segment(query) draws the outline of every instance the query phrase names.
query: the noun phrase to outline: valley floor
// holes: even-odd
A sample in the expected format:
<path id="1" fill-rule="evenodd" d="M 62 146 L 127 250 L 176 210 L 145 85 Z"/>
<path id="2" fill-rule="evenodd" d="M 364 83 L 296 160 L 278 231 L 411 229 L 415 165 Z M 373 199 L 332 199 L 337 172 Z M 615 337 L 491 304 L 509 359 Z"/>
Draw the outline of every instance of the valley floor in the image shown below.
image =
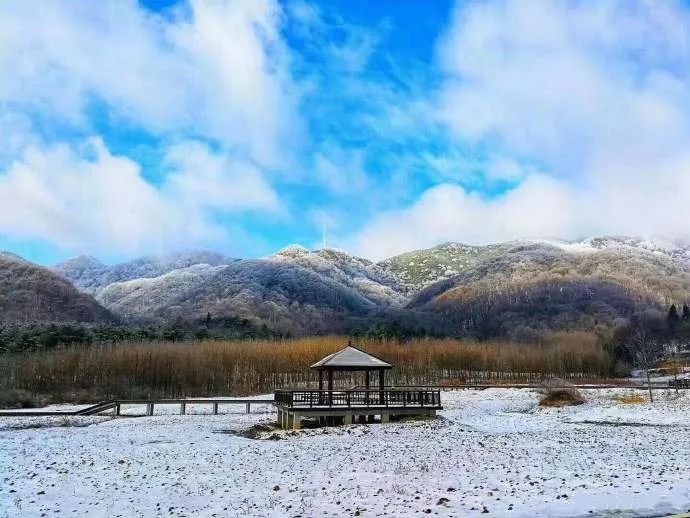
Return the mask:
<path id="1" fill-rule="evenodd" d="M 493 389 L 441 393 L 445 409 L 436 420 L 268 433 L 258 440 L 234 434 L 255 424 L 270 422 L 275 416 L 270 410 L 244 415 L 238 407 L 227 407 L 228 414 L 201 416 L 160 415 L 138 418 L 0 418 L 0 517 L 99 516 L 410 516 L 431 514 L 445 516 L 657 516 L 690 511 L 690 392 L 658 392 L 656 403 L 624 403 L 617 398 L 632 394 L 627 390 L 585 391 L 586 405 L 564 409 L 542 409 L 537 406 L 539 394 L 532 390 Z"/>

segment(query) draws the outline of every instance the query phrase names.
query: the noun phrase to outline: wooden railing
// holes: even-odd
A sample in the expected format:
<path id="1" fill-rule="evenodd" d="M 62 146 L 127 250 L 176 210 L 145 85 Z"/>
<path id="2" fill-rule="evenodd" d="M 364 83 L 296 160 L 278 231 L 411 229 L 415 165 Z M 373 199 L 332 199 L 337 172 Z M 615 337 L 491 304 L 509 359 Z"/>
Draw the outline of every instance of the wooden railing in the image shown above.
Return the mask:
<path id="1" fill-rule="evenodd" d="M 187 405 L 211 405 L 213 414 L 219 414 L 219 405 L 245 405 L 246 413 L 251 413 L 251 405 L 268 404 L 274 404 L 274 400 L 268 399 L 220 399 L 205 398 L 201 399 L 155 399 L 133 400 L 119 400 L 105 401 L 76 411 L 43 411 L 39 409 L 30 411 L 24 411 L 0 410 L 0 417 L 72 416 L 87 416 L 98 415 L 110 410 L 115 415 L 121 415 L 121 406 L 145 406 L 145 415 L 152 416 L 154 412 L 154 405 L 179 405 L 179 412 L 182 416 L 187 413 Z"/>
<path id="2" fill-rule="evenodd" d="M 441 408 L 440 390 L 422 389 L 409 390 L 405 389 L 389 389 L 379 390 L 374 389 L 370 390 L 349 390 L 339 391 L 317 390 L 276 390 L 275 395 L 275 405 L 293 408 L 313 408 L 324 407 L 328 408 L 337 407 L 345 408 L 360 407 L 401 407 L 437 408 Z"/>

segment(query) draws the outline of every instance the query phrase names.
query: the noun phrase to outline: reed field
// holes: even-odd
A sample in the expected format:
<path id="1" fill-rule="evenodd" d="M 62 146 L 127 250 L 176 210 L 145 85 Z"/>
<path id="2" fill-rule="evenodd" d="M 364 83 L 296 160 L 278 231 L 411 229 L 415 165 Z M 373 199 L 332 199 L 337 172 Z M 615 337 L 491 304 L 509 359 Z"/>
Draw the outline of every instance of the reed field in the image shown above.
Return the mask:
<path id="1" fill-rule="evenodd" d="M 328 354 L 337 351 L 348 343 L 348 337 L 328 336 L 298 339 L 264 340 L 118 343 L 113 345 L 75 345 L 50 350 L 0 355 L 0 392 L 22 391 L 45 401 L 87 402 L 115 398 L 180 397 L 264 394 L 277 388 L 314 386 L 317 378 L 309 366 Z M 601 379 L 612 374 L 614 360 L 593 334 L 585 333 L 556 333 L 542 345 L 532 345 L 498 342 L 479 342 L 444 339 L 417 339 L 405 343 L 364 339 L 353 344 L 393 364 L 394 368 L 387 375 L 387 385 L 449 385 L 474 382 L 514 382 L 537 381 L 550 377 L 577 380 Z M 364 383 L 362 374 L 344 373 L 335 377 L 335 384 L 340 387 L 360 385 Z"/>

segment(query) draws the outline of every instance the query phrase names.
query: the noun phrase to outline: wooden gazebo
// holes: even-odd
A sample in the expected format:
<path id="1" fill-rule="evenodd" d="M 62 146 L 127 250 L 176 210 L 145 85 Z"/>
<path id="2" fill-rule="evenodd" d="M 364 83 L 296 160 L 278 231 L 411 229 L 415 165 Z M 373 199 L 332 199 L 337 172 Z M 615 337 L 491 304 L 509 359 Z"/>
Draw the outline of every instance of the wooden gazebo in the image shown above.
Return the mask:
<path id="1" fill-rule="evenodd" d="M 361 371 L 365 372 L 365 389 L 370 390 L 370 372 L 378 372 L 379 384 L 379 390 L 384 390 L 385 386 L 385 371 L 392 368 L 393 366 L 381 359 L 349 344 L 346 348 L 327 356 L 315 364 L 311 365 L 312 369 L 318 370 L 319 374 L 319 391 L 324 390 L 324 373 L 327 373 L 327 389 L 329 392 L 333 390 L 333 376 L 334 372 L 352 371 Z"/>
<path id="2" fill-rule="evenodd" d="M 439 390 L 412 388 L 385 388 L 385 372 L 393 367 L 390 363 L 349 344 L 345 348 L 326 357 L 310 366 L 318 372 L 318 390 L 298 389 L 276 390 L 275 395 L 275 402 L 278 412 L 278 421 L 283 428 L 300 429 L 302 416 L 318 418 L 319 423 L 336 424 L 352 424 L 358 417 L 361 422 L 372 422 L 377 415 L 381 422 L 388 422 L 391 416 L 404 415 L 434 415 L 441 407 Z M 342 390 L 334 390 L 333 378 L 334 372 L 360 371 L 365 373 L 365 386 Z M 378 388 L 371 389 L 371 372 L 378 372 Z M 326 377 L 327 387 L 323 386 Z"/>

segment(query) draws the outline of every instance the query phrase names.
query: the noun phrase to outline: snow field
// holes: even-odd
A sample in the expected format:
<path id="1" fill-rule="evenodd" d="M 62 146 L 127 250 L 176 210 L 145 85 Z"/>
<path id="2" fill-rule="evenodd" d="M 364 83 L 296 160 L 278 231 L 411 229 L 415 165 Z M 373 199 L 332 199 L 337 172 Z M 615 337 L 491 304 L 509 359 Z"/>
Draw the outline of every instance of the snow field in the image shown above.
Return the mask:
<path id="1" fill-rule="evenodd" d="M 156 407 L 156 416 L 136 418 L 0 418 L 0 517 L 69 516 L 306 516 L 565 516 L 655 516 L 690 511 L 690 393 L 658 390 L 656 404 L 626 404 L 614 398 L 633 392 L 625 389 L 584 391 L 587 404 L 563 409 L 541 409 L 536 405 L 540 395 L 533 390 L 493 389 L 481 391 L 442 392 L 444 408 L 437 420 L 265 433 L 262 439 L 249 439 L 237 434 L 255 424 L 273 421 L 271 407 L 256 407 L 247 415 L 241 406 L 221 407 L 222 415 L 176 415 L 178 407 Z M 210 412 L 210 407 L 187 405 L 188 412 Z"/>

